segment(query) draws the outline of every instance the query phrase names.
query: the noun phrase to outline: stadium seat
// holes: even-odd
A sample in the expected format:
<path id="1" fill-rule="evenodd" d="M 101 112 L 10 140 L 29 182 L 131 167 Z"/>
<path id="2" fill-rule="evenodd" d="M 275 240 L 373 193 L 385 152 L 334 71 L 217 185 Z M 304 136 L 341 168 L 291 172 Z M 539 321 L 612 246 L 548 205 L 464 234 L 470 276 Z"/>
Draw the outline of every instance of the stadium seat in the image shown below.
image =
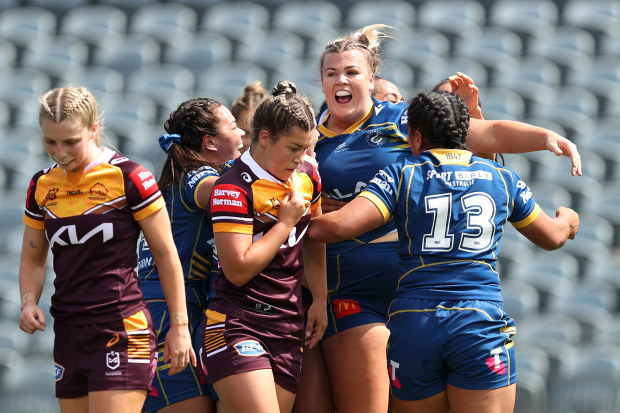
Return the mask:
<path id="1" fill-rule="evenodd" d="M 132 16 L 129 28 L 129 32 L 145 35 L 158 40 L 160 43 L 169 45 L 179 41 L 188 41 L 197 28 L 198 17 L 196 12 L 191 8 L 184 5 L 173 3 L 156 3 L 143 6 L 136 10 Z"/>
<path id="2" fill-rule="evenodd" d="M 461 37 L 468 37 L 469 34 L 478 32 L 485 23 L 485 13 L 484 9 L 477 1 L 438 0 L 421 3 L 417 10 L 417 26 L 438 31 L 447 35 Z"/>
<path id="3" fill-rule="evenodd" d="M 525 103 L 522 97 L 516 92 L 500 87 L 486 87 L 479 91 L 479 99 L 481 103 L 482 113 L 485 119 L 495 120 L 500 119 L 522 120 L 525 115 Z M 527 179 L 527 175 L 523 176 L 524 171 L 520 171 L 516 170 L 522 178 Z"/>
<path id="4" fill-rule="evenodd" d="M 591 200 L 584 205 L 583 212 L 586 213 L 603 218 L 614 227 L 613 235 L 612 248 L 620 247 L 620 181 L 610 181 L 605 184 L 603 192 L 595 199 Z M 618 141 L 616 144 L 620 144 Z"/>
<path id="5" fill-rule="evenodd" d="M 588 90 L 577 87 L 566 86 L 556 88 L 552 94 L 545 96 L 533 101 L 529 109 L 529 114 L 555 122 L 561 125 L 568 133 L 568 138 L 577 143 L 595 128 L 595 121 L 598 116 L 598 101 L 595 95 Z"/>
<path id="6" fill-rule="evenodd" d="M 594 37 L 587 31 L 574 27 L 559 27 L 551 33 L 545 37 L 532 42 L 527 52 L 530 55 L 550 60 L 565 70 L 584 70 L 588 65 L 596 52 L 596 45 Z"/>
<path id="7" fill-rule="evenodd" d="M 6 10 L 12 8 L 20 6 L 21 1 L 19 0 L 0 0 L 0 11 Z"/>
<path id="8" fill-rule="evenodd" d="M 65 75 L 71 71 L 88 65 L 88 47 L 84 42 L 74 37 L 62 35 L 61 36 L 47 37 L 37 42 L 25 50 L 22 60 L 22 65 L 31 68 L 44 72 L 56 78 L 65 80 Z"/>
<path id="9" fill-rule="evenodd" d="M 204 70 L 199 77 L 198 82 L 198 90 L 212 94 L 224 97 L 227 101 L 232 102 L 240 95 L 246 86 L 258 80 L 267 86 L 267 74 L 265 70 L 257 65 L 245 62 L 224 62 L 212 65 Z"/>
<path id="10" fill-rule="evenodd" d="M 227 37 L 233 40 L 237 40 L 251 34 L 269 29 L 269 21 L 270 17 L 269 12 L 265 7 L 255 2 L 245 1 L 237 2 L 223 2 L 212 5 L 205 13 L 202 18 L 200 25 L 202 31 L 206 31 L 218 33 Z"/>
<path id="11" fill-rule="evenodd" d="M 159 105 L 164 106 L 168 106 L 171 104 L 175 106 L 193 96 L 195 82 L 193 74 L 187 69 L 179 65 L 170 63 L 165 65 L 157 64 L 140 67 L 131 74 L 127 83 L 127 91 L 130 93 L 144 96 L 149 98 Z"/>
<path id="12" fill-rule="evenodd" d="M 39 7 L 51 11 L 61 19 L 64 15 L 64 14 L 76 8 L 86 5 L 90 4 L 93 0 L 64 0 L 60 1 L 38 0 L 27 0 L 27 4 L 30 6 Z"/>
<path id="13" fill-rule="evenodd" d="M 4 102 L 0 102 L 0 128 L 5 128 L 9 127 L 11 119 L 11 115 L 9 106 L 5 103 Z"/>
<path id="14" fill-rule="evenodd" d="M 99 102 L 100 106 L 105 109 L 105 127 L 115 133 L 118 137 L 119 150 L 124 153 L 129 140 L 133 139 L 140 129 L 160 124 L 157 118 L 157 107 L 156 102 L 145 96 L 127 93 L 122 95 L 118 95 L 106 96 L 103 100 Z"/>
<path id="15" fill-rule="evenodd" d="M 180 65 L 189 70 L 197 77 L 200 73 L 213 64 L 223 62 L 227 62 L 232 60 L 232 42 L 226 37 L 218 33 L 202 31 L 196 33 L 189 39 L 176 42 L 169 48 L 165 50 L 163 57 L 164 63 L 170 63 Z"/>
<path id="16" fill-rule="evenodd" d="M 618 345 L 620 342 L 620 317 L 616 314 L 614 319 L 607 329 L 599 331 L 599 334 L 593 338 L 593 342 L 598 344 L 605 345 Z M 619 271 L 620 271 L 620 267 L 616 266 L 616 271 Z M 617 272 L 613 275 L 619 274 Z"/>
<path id="17" fill-rule="evenodd" d="M 273 30 L 249 35 L 241 39 L 237 49 L 236 60 L 248 62 L 263 67 L 264 69 L 275 70 L 288 62 L 301 59 L 304 53 L 304 42 L 301 37 L 289 32 L 278 30 Z"/>
<path id="18" fill-rule="evenodd" d="M 502 28 L 511 30 L 518 34 L 524 42 L 525 49 L 531 44 L 548 35 L 553 31 L 553 27 L 557 24 L 559 17 L 559 12 L 555 3 L 549 0 L 523 0 L 521 1 L 497 1 L 491 5 L 487 22 L 489 26 Z"/>
<path id="19" fill-rule="evenodd" d="M 228 0 L 175 0 L 175 3 L 181 4 L 190 7 L 200 14 L 204 13 L 207 10 L 214 5 L 217 4 L 226 2 Z"/>
<path id="20" fill-rule="evenodd" d="M 612 259 L 612 252 L 611 248 L 613 244 L 614 234 L 614 230 L 612 224 L 604 218 L 588 213 L 582 212 L 582 209 L 577 209 L 580 213 L 580 223 L 578 235 L 574 239 L 566 243 L 562 249 L 576 258 L 579 263 L 579 269 L 581 273 L 585 273 L 592 265 L 596 265 L 598 262 Z M 598 196 L 592 198 L 594 203 L 598 198 Z"/>
<path id="21" fill-rule="evenodd" d="M 529 103 L 546 99 L 546 96 L 552 95 L 556 89 L 561 86 L 561 72 L 557 65 L 546 59 L 535 57 L 524 57 L 518 60 L 518 65 L 505 72 L 501 79 L 495 79 L 494 86 L 506 88 L 521 95 L 526 101 L 526 112 L 529 111 Z"/>
<path id="22" fill-rule="evenodd" d="M 620 408 L 620 347 L 613 345 L 602 346 L 597 344 L 595 345 L 582 347 L 567 362 L 561 370 L 553 396 L 553 408 L 559 412 L 568 411 L 576 413 L 609 412 L 617 412 Z"/>
<path id="23" fill-rule="evenodd" d="M 458 71 L 466 73 L 473 79 L 477 86 L 483 89 L 487 85 L 488 77 L 487 72 L 484 66 L 475 60 L 461 57 L 454 57 L 435 61 L 431 61 L 421 67 L 419 73 L 416 74 L 416 85 L 420 88 L 426 89 L 431 88 L 441 81 Z"/>
<path id="24" fill-rule="evenodd" d="M 399 89 L 405 100 L 406 100 L 413 96 L 415 81 L 415 72 L 413 68 L 398 59 L 392 58 L 386 58 L 379 67 L 377 74 L 393 82 Z"/>
<path id="25" fill-rule="evenodd" d="M 532 180 L 527 182 L 531 189 L 535 200 L 544 211 L 550 216 L 555 216 L 555 212 L 559 206 L 572 207 L 572 198 L 570 192 L 564 187 L 553 182 L 553 180 L 548 180 L 543 179 L 539 180 Z M 567 172 L 566 167 L 564 167 L 566 174 Z"/>
<path id="26" fill-rule="evenodd" d="M 0 42 L 0 69 L 6 69 L 11 68 L 17 66 L 17 49 L 15 45 L 10 41 L 2 39 Z"/>
<path id="27" fill-rule="evenodd" d="M 55 34 L 57 21 L 55 15 L 50 11 L 43 8 L 33 7 L 15 7 L 15 8 L 4 10 L 0 16 L 0 38 L 8 40 L 20 46 L 26 46 L 38 42 L 41 38 Z"/>
<path id="28" fill-rule="evenodd" d="M 125 12 L 121 9 L 107 5 L 97 4 L 74 8 L 68 12 L 61 21 L 59 29 L 60 33 L 77 37 L 87 42 L 91 45 L 97 45 L 110 36 L 125 34 L 127 29 L 127 17 Z"/>
<path id="29" fill-rule="evenodd" d="M 109 36 L 94 50 L 93 57 L 93 64 L 105 66 L 116 70 L 123 74 L 124 78 L 127 80 L 130 74 L 140 67 L 160 62 L 161 48 L 158 42 L 152 38 L 143 35 L 135 34 Z"/>
<path id="30" fill-rule="evenodd" d="M 578 27 L 594 33 L 609 33 L 615 31 L 620 25 L 620 4 L 612 0 L 572 0 L 567 2 L 563 5 L 562 22 L 564 25 Z"/>
<path id="31" fill-rule="evenodd" d="M 309 98 L 315 110 L 318 110 L 324 99 L 324 95 L 322 91 L 318 66 L 318 59 L 312 59 L 310 60 L 300 60 L 287 63 L 271 73 L 268 84 L 263 84 L 268 90 L 280 80 L 289 80 L 295 83 L 298 91 Z M 242 90 L 238 90 L 240 95 Z"/>
<path id="32" fill-rule="evenodd" d="M 65 76 L 71 85 L 80 85 L 88 88 L 98 100 L 108 94 L 118 94 L 123 93 L 125 86 L 124 76 L 117 70 L 105 66 L 95 65 L 89 65 L 70 72 Z"/>
<path id="33" fill-rule="evenodd" d="M 600 42 L 599 55 L 602 55 L 616 57 L 620 54 L 620 30 L 616 30 L 611 33 L 607 33 L 607 34 L 601 37 Z"/>
<path id="34" fill-rule="evenodd" d="M 420 68 L 432 62 L 436 62 L 448 58 L 450 51 L 450 42 L 446 36 L 433 30 L 418 28 L 407 38 L 402 38 L 385 41 L 384 45 L 385 55 L 393 59 L 397 59 L 415 68 Z"/>
<path id="35" fill-rule="evenodd" d="M 504 309 L 507 315 L 515 320 L 518 326 L 519 321 L 527 317 L 538 313 L 539 309 L 539 295 L 537 290 L 530 284 L 521 280 L 512 278 L 501 282 L 502 294 L 504 305 Z M 501 271 L 499 276 L 502 277 Z"/>
<path id="36" fill-rule="evenodd" d="M 413 5 L 403 0 L 390 0 L 381 2 L 371 1 L 366 1 L 356 2 L 354 6 L 346 9 L 344 20 L 344 26 L 350 30 L 356 30 L 365 26 L 379 23 L 388 25 L 400 31 L 405 31 L 410 30 L 415 26 L 416 16 L 416 11 Z"/>
<path id="37" fill-rule="evenodd" d="M 286 30 L 299 35 L 306 39 L 311 38 L 318 32 L 325 30 L 331 31 L 335 28 L 339 28 L 341 24 L 341 10 L 334 4 L 328 1 L 314 0 L 312 1 L 293 1 L 284 3 L 277 8 L 273 13 L 273 18 L 272 25 L 274 29 Z"/>
<path id="38" fill-rule="evenodd" d="M 620 95 L 620 60 L 615 56 L 597 56 L 590 60 L 586 66 L 579 70 L 572 70 L 567 73 L 566 84 L 585 89 L 595 94 L 599 99 L 599 101 L 604 100 L 604 103 Z M 603 114 L 603 110 L 599 110 L 599 114 Z"/>
<path id="39" fill-rule="evenodd" d="M 138 9 L 145 6 L 149 5 L 153 5 L 159 2 L 159 0 L 98 0 L 97 3 L 107 5 L 121 9 L 130 15 Z"/>
<path id="40" fill-rule="evenodd" d="M 516 387 L 515 403 L 513 413 L 547 412 L 549 403 L 548 398 L 548 390 L 545 378 L 538 374 L 530 371 L 517 368 L 518 379 L 518 383 Z"/>
<path id="41" fill-rule="evenodd" d="M 488 71 L 503 73 L 509 69 L 507 66 L 513 67 L 517 65 L 517 59 L 521 57 L 522 53 L 522 43 L 519 37 L 512 31 L 494 27 L 482 29 L 483 30 L 465 38 L 461 38 L 457 40 L 454 50 L 454 55 L 475 60 L 484 65 Z M 503 78 L 496 79 L 497 84 L 501 84 Z"/>

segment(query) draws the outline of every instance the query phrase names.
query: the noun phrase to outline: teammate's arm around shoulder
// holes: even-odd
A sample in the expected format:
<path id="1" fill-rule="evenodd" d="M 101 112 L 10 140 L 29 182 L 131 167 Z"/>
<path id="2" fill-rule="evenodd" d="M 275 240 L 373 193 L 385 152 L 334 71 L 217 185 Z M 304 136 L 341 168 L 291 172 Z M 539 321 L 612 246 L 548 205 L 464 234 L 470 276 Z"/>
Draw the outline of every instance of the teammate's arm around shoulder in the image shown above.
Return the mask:
<path id="1" fill-rule="evenodd" d="M 161 209 L 144 219 L 138 222 L 144 234 L 159 272 L 161 284 L 170 314 L 170 328 L 165 340 L 164 349 L 164 360 L 171 360 L 170 375 L 175 374 L 183 370 L 190 361 L 196 367 L 196 359 L 188 326 L 188 319 L 183 272 L 178 253 L 172 235 L 170 221 L 165 207 Z"/>
<path id="2" fill-rule="evenodd" d="M 540 247 L 547 250 L 553 250 L 561 248 L 569 239 L 574 239 L 578 231 L 579 225 L 579 215 L 574 210 L 564 207 L 559 207 L 556 212 L 556 218 L 549 217 L 541 208 L 539 215 L 529 225 L 516 229 L 522 234 L 535 244 Z"/>

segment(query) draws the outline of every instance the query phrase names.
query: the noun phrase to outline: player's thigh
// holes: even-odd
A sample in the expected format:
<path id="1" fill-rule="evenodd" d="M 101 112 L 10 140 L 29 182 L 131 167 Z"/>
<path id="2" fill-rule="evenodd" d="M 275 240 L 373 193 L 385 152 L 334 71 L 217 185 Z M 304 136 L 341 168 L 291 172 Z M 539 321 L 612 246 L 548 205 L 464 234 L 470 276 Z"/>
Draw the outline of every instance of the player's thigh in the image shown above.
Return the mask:
<path id="1" fill-rule="evenodd" d="M 450 385 L 447 386 L 447 393 L 452 413 L 513 413 L 516 394 L 516 384 L 513 384 L 500 388 L 485 390 L 469 390 L 460 388 Z"/>
<path id="2" fill-rule="evenodd" d="M 89 413 L 140 413 L 146 396 L 146 390 L 106 390 L 104 391 L 97 391 L 89 392 L 88 398 L 89 400 Z"/>
<path id="3" fill-rule="evenodd" d="M 61 413 L 88 413 L 88 402 L 89 404 L 88 396 L 81 396 L 83 397 L 69 398 L 58 398 Z"/>
<path id="4" fill-rule="evenodd" d="M 389 395 L 389 382 L 388 378 L 386 349 L 389 336 L 389 332 L 383 324 L 375 323 L 355 327 L 336 334 L 323 342 L 323 350 L 333 396 L 337 411 L 343 413 L 348 411 L 383 412 L 387 411 Z"/>
<path id="5" fill-rule="evenodd" d="M 187 413 L 191 412 L 202 413 L 215 413 L 215 404 L 211 397 L 205 395 L 183 400 L 172 404 L 163 408 L 159 409 L 157 413 Z"/>
<path id="6" fill-rule="evenodd" d="M 334 408 L 329 381 L 322 350 L 322 346 L 320 343 L 311 349 L 304 347 L 303 358 L 300 382 L 293 409 L 293 413 L 334 413 Z"/>
<path id="7" fill-rule="evenodd" d="M 291 413 L 295 399 L 295 393 L 288 390 L 277 384 L 276 385 L 276 396 L 278 401 L 279 411 L 281 413 Z"/>
<path id="8" fill-rule="evenodd" d="M 279 412 L 278 396 L 276 392 L 276 387 L 272 371 L 269 369 L 259 369 L 230 375 L 214 382 L 213 385 L 226 412 L 245 412 L 249 413 L 258 412 Z"/>

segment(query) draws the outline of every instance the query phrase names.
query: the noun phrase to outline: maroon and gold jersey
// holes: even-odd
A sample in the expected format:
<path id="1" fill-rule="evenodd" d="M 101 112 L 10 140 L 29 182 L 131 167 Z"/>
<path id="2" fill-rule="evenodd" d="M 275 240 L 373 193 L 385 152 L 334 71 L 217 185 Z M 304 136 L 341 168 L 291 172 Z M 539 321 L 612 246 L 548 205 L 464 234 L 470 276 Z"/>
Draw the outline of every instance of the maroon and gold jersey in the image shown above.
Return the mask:
<path id="1" fill-rule="evenodd" d="M 24 220 L 25 224 L 36 229 L 44 229 L 54 257 L 55 289 L 52 299 L 51 315 L 72 324 L 103 322 L 126 318 L 143 308 L 144 304 L 135 272 L 137 261 L 136 249 L 140 228 L 137 222 L 166 206 L 153 175 L 142 166 L 108 149 L 104 149 L 101 155 L 81 172 L 68 172 L 55 165 L 35 174 L 28 190 Z"/>
<path id="2" fill-rule="evenodd" d="M 230 170 L 217 180 L 212 192 L 210 208 L 214 233 L 229 232 L 252 235 L 255 243 L 277 222 L 280 203 L 290 189 L 295 188 L 303 194 L 307 204 L 306 211 L 276 255 L 264 269 L 242 287 L 238 287 L 228 281 L 225 275 L 222 271 L 214 283 L 216 295 L 208 308 L 218 312 L 251 320 L 257 323 L 267 323 L 271 326 L 285 326 L 297 330 L 303 327 L 303 317 L 301 303 L 301 283 L 303 272 L 302 244 L 310 221 L 312 211 L 320 206 L 321 181 L 316 168 L 308 162 L 303 163 L 290 178 L 287 182 L 282 182 L 271 175 L 259 166 L 247 151 L 234 164 Z"/>

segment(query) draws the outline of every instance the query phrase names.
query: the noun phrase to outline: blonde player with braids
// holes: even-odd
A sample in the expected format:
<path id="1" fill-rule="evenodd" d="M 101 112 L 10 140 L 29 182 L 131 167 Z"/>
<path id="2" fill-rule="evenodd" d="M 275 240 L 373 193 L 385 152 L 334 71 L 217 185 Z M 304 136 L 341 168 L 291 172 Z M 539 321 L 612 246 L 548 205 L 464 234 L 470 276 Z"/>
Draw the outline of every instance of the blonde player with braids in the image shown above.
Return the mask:
<path id="1" fill-rule="evenodd" d="M 302 358 L 301 348 L 304 343 L 311 348 L 321 339 L 326 323 L 325 244 L 304 241 L 311 216 L 320 216 L 321 185 L 316 166 L 305 160 L 305 152 L 317 140 L 316 122 L 310 102 L 296 92 L 293 83 L 282 81 L 275 87 L 272 96 L 263 100 L 254 113 L 251 131 L 252 145 L 215 184 L 211 195 L 210 208 L 216 247 L 222 268 L 214 284 L 215 295 L 205 315 L 201 360 L 226 412 L 290 412 L 297 392 Z M 315 300 L 308 310 L 305 334 L 301 295 L 303 277 Z"/>
<path id="2" fill-rule="evenodd" d="M 161 284 L 171 315 L 171 327 L 165 341 L 163 357 L 171 363 L 171 375 L 183 370 L 189 362 L 197 364 L 189 332 L 182 270 L 172 236 L 165 204 L 153 175 L 142 166 L 99 144 L 100 124 L 97 104 L 91 93 L 83 87 L 65 87 L 48 91 L 42 97 L 39 118 L 45 149 L 55 163 L 34 175 L 27 193 L 24 221 L 25 226 L 19 274 L 21 301 L 20 329 L 30 334 L 46 328 L 45 312 L 37 305 L 43 289 L 48 248 L 54 253 L 55 291 L 52 297 L 51 313 L 54 318 L 54 352 L 56 391 L 62 413 L 139 413 L 150 386 L 156 361 L 155 336 L 150 314 L 140 291 L 135 271 L 137 261 L 136 246 L 140 230 L 144 232 L 160 271 Z"/>
<path id="3" fill-rule="evenodd" d="M 240 129 L 244 131 L 245 135 L 242 139 L 243 145 L 241 149 L 241 153 L 245 152 L 249 147 L 251 143 L 250 132 L 250 128 L 252 116 L 255 109 L 269 94 L 260 81 L 256 81 L 245 87 L 243 93 L 231 104 L 231 112 L 235 118 Z"/>
<path id="4" fill-rule="evenodd" d="M 389 303 L 394 299 L 399 273 L 396 230 L 393 220 L 354 239 L 327 244 L 328 324 L 321 347 L 328 372 L 335 408 L 340 413 L 354 412 L 385 413 L 388 407 L 389 391 L 386 351 L 389 334 L 386 325 Z M 411 155 L 407 141 L 407 104 L 382 102 L 371 96 L 381 59 L 379 54 L 381 41 L 390 37 L 387 26 L 378 24 L 369 26 L 327 44 L 320 58 L 320 77 L 328 108 L 319 116 L 319 136 L 315 151 L 323 183 L 323 210 L 327 212 L 335 210 L 356 197 L 380 168 Z M 511 153 L 549 149 L 553 154 L 571 156 L 573 174 L 581 172 L 579 155 L 574 144 L 552 131 L 517 122 L 480 120 L 472 119 L 468 130 L 467 145 L 475 152 L 498 152 Z M 455 93 L 472 93 L 469 87 L 463 87 Z M 329 382 L 322 379 L 307 386 Z M 304 358 L 304 368 L 309 365 Z M 306 403 L 299 402 L 300 409 Z"/>

